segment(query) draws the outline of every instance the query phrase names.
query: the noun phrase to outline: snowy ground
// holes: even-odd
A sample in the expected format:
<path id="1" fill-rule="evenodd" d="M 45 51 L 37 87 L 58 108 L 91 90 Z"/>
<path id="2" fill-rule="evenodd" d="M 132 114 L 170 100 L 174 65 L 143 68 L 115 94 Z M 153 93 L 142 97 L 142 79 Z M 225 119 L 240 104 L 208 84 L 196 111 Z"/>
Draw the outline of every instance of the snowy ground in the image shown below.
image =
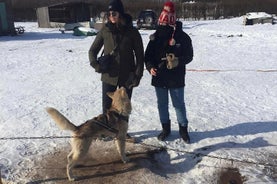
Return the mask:
<path id="1" fill-rule="evenodd" d="M 216 183 L 219 171 L 225 168 L 238 168 L 246 183 L 277 183 L 277 177 L 277 66 L 277 26 L 269 24 L 262 25 L 244 26 L 242 18 L 212 21 L 194 21 L 184 22 L 184 29 L 192 38 L 195 55 L 193 62 L 187 66 L 186 89 L 186 101 L 190 132 L 192 143 L 188 145 L 183 143 L 179 137 L 175 113 L 171 107 L 173 133 L 167 142 L 158 142 L 156 136 L 160 130 L 154 90 L 150 84 L 151 76 L 145 71 L 140 86 L 135 88 L 132 100 L 133 104 L 133 112 L 130 119 L 129 131 L 131 135 L 136 137 L 144 144 L 167 147 L 166 153 L 156 155 L 156 159 L 166 172 L 164 179 L 165 183 L 182 183 L 187 184 L 210 183 Z M 74 122 L 79 124 L 101 112 L 101 86 L 100 77 L 89 65 L 87 52 L 95 37 L 75 37 L 70 31 L 63 35 L 56 29 L 38 29 L 36 23 L 26 23 L 18 22 L 16 25 L 25 27 L 26 32 L 22 35 L 13 37 L 0 37 L 0 70 L 1 74 L 0 85 L 0 161 L 1 177 L 4 183 L 35 183 L 29 175 L 44 169 L 44 165 L 37 164 L 48 155 L 55 154 L 59 148 L 69 147 L 69 139 L 57 139 L 48 137 L 63 136 L 70 136 L 69 132 L 60 131 L 43 109 L 48 106 L 52 106 L 58 109 Z M 140 30 L 146 48 L 149 36 L 154 31 Z M 47 183 L 51 183 L 51 176 L 47 175 L 40 180 L 48 178 Z M 139 183 L 146 183 L 143 179 Z"/>

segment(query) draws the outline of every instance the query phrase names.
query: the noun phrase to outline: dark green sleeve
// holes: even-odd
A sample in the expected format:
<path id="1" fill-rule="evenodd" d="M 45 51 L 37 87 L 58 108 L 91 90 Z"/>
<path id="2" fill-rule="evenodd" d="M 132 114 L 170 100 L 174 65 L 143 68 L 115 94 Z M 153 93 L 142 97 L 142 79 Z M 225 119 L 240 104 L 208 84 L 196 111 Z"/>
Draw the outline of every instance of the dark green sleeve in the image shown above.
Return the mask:
<path id="1" fill-rule="evenodd" d="M 134 49 L 136 60 L 136 69 L 135 73 L 136 75 L 139 79 L 143 76 L 144 64 L 144 49 L 142 39 L 140 33 L 135 28 L 134 34 L 135 40 L 134 45 Z"/>
<path id="2" fill-rule="evenodd" d="M 99 71 L 99 64 L 97 62 L 97 56 L 99 52 L 102 47 L 104 42 L 103 39 L 102 32 L 100 31 L 96 36 L 96 37 L 90 48 L 88 53 L 89 59 L 91 66 L 97 71 L 95 72 Z"/>
<path id="3" fill-rule="evenodd" d="M 154 61 L 155 56 L 154 45 L 154 41 L 150 40 L 147 46 L 145 53 L 145 62 L 146 68 L 150 73 L 151 68 L 156 68 Z"/>

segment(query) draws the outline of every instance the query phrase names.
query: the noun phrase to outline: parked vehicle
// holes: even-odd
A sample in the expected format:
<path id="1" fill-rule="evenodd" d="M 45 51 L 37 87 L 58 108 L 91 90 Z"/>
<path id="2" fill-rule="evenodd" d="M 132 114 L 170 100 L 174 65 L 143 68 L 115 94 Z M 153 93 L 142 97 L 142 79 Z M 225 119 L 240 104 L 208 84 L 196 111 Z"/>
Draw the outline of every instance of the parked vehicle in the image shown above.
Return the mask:
<path id="1" fill-rule="evenodd" d="M 148 10 L 145 10 L 141 11 L 138 17 L 137 24 L 137 28 L 139 29 L 143 28 L 150 29 L 156 29 L 158 21 L 158 18 L 156 13 L 152 10 L 146 9 Z"/>

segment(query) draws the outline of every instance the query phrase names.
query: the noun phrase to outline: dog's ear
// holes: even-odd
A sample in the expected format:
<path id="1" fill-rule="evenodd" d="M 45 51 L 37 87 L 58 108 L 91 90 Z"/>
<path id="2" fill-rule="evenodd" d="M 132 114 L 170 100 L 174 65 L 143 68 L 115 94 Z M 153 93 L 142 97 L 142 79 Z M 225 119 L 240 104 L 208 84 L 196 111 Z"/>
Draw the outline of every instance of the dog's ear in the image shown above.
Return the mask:
<path id="1" fill-rule="evenodd" d="M 108 92 L 106 93 L 108 97 L 109 96 L 112 100 L 114 93 L 114 92 Z"/>
<path id="2" fill-rule="evenodd" d="M 126 88 L 125 87 L 121 87 L 119 88 L 121 96 L 124 96 L 126 92 Z"/>
<path id="3" fill-rule="evenodd" d="M 124 96 L 126 92 L 124 91 L 126 90 L 120 90 L 120 96 Z"/>

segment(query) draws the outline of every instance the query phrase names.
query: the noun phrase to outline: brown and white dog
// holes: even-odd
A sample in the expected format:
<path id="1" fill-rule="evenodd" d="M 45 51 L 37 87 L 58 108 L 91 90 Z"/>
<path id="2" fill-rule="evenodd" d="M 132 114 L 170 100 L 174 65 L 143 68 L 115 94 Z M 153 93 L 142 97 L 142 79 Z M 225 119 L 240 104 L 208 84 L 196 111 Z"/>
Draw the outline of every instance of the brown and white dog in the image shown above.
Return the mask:
<path id="1" fill-rule="evenodd" d="M 67 175 L 69 180 L 73 181 L 77 179 L 72 176 L 72 169 L 76 164 L 78 160 L 83 157 L 88 151 L 91 143 L 93 139 L 99 137 L 99 135 L 112 135 L 116 134 L 116 146 L 121 158 L 124 163 L 128 162 L 130 160 L 126 157 L 125 148 L 125 143 L 128 126 L 128 119 L 132 109 L 130 100 L 123 86 L 112 93 L 106 93 L 112 99 L 112 103 L 111 107 L 106 114 L 102 114 L 92 119 L 88 120 L 84 123 L 79 126 L 76 126 L 72 123 L 64 116 L 57 110 L 51 107 L 46 108 L 46 110 L 59 127 L 63 130 L 69 130 L 73 132 L 73 137 L 71 141 L 72 150 L 67 157 L 68 161 L 67 168 Z"/>

